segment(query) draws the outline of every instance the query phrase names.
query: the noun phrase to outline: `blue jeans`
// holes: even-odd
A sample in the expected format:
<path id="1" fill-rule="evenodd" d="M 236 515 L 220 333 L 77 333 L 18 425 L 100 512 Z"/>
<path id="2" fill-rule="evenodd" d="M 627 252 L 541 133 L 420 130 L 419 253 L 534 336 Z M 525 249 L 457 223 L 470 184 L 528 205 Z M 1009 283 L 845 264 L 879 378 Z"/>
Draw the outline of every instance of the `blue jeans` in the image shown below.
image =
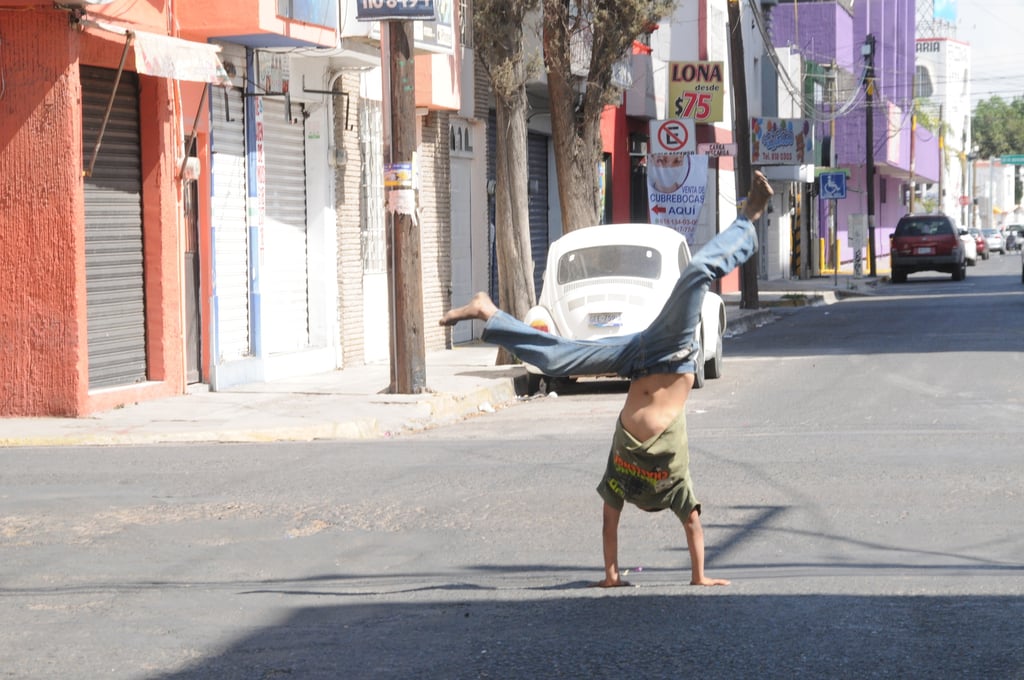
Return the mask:
<path id="1" fill-rule="evenodd" d="M 740 217 L 697 252 L 682 272 L 660 313 L 644 331 L 592 340 L 572 340 L 535 329 L 500 310 L 488 320 L 481 336 L 483 341 L 503 347 L 523 361 L 536 367 L 546 375 L 556 377 L 579 375 L 617 375 L 633 379 L 652 374 L 695 373 L 699 339 L 695 337 L 701 314 L 703 299 L 712 281 L 728 273 L 751 257 L 757 249 L 756 228 L 746 217 Z"/>

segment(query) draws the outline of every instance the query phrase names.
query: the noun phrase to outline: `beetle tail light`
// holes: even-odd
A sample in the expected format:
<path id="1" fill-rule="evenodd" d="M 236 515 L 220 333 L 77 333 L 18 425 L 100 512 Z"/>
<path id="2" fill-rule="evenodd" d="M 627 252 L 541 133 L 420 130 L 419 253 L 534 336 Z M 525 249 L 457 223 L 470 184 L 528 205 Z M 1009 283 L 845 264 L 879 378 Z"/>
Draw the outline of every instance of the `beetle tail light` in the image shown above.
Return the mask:
<path id="1" fill-rule="evenodd" d="M 530 325 L 533 328 L 542 332 L 551 333 L 548 324 L 544 321 L 540 319 L 536 319 L 531 322 Z"/>

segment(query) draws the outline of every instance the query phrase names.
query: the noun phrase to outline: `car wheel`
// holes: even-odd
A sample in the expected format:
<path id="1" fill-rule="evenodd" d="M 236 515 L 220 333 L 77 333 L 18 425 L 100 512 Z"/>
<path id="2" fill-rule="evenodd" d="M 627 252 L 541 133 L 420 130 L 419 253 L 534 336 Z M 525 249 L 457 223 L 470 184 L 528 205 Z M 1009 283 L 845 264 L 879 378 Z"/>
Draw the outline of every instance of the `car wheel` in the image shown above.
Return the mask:
<path id="1" fill-rule="evenodd" d="M 721 378 L 722 374 L 722 360 L 723 354 L 722 341 L 723 339 L 720 331 L 718 335 L 715 352 L 712 358 L 708 359 L 705 364 L 705 374 L 706 378 L 713 379 Z"/>
<path id="2" fill-rule="evenodd" d="M 952 276 L 953 281 L 963 281 L 966 276 L 966 264 L 962 261 L 959 266 L 953 271 Z"/>
<path id="3" fill-rule="evenodd" d="M 704 387 L 706 374 L 705 371 L 705 365 L 703 345 L 701 344 L 698 349 L 698 354 L 695 361 L 695 371 L 694 388 L 698 389 Z"/>
<path id="4" fill-rule="evenodd" d="M 548 376 L 530 373 L 527 373 L 527 388 L 528 396 L 532 396 L 537 394 L 546 395 L 550 388 L 551 380 Z"/>
<path id="5" fill-rule="evenodd" d="M 907 273 L 904 269 L 894 268 L 891 275 L 891 279 L 893 283 L 905 283 L 907 279 Z"/>

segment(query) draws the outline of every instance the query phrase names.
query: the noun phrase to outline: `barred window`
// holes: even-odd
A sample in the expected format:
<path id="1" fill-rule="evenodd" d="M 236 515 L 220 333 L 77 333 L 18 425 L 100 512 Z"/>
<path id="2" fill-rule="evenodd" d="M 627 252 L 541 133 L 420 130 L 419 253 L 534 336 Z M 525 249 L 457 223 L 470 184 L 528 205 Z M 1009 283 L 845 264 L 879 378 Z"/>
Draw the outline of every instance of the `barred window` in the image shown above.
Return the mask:
<path id="1" fill-rule="evenodd" d="M 362 185 L 361 196 L 363 220 L 361 235 L 361 246 L 364 273 L 386 273 L 386 243 L 383 178 L 383 133 L 382 106 L 380 102 L 362 98 L 360 108 L 360 129 L 361 171 Z"/>
<path id="2" fill-rule="evenodd" d="M 458 19 L 460 40 L 462 47 L 473 49 L 474 46 L 473 35 L 473 25 L 472 0 L 459 0 L 458 8 L 459 12 Z"/>

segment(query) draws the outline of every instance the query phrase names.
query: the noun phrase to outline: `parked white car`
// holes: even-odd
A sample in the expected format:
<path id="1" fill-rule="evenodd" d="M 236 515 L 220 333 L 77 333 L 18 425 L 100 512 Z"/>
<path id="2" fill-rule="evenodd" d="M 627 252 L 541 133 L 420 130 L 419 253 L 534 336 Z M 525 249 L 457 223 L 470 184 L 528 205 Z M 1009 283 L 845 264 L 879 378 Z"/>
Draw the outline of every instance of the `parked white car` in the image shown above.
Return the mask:
<path id="1" fill-rule="evenodd" d="M 691 256 L 685 237 L 667 227 L 638 223 L 593 226 L 571 232 L 550 245 L 542 290 L 537 305 L 528 312 L 524 322 L 564 337 L 589 340 L 638 332 L 646 328 L 658 314 Z M 701 322 L 697 330 L 701 353 L 698 358 L 694 387 L 702 387 L 706 378 L 719 378 L 722 370 L 722 340 L 726 327 L 725 304 L 719 295 L 708 291 L 703 302 Z M 535 367 L 527 364 L 531 392 L 549 390 L 552 381 Z"/>
<path id="2" fill-rule="evenodd" d="M 965 259 L 968 266 L 975 266 L 978 258 L 977 243 L 974 237 L 969 230 L 965 228 L 954 220 L 960 239 L 963 244 L 965 253 Z"/>

